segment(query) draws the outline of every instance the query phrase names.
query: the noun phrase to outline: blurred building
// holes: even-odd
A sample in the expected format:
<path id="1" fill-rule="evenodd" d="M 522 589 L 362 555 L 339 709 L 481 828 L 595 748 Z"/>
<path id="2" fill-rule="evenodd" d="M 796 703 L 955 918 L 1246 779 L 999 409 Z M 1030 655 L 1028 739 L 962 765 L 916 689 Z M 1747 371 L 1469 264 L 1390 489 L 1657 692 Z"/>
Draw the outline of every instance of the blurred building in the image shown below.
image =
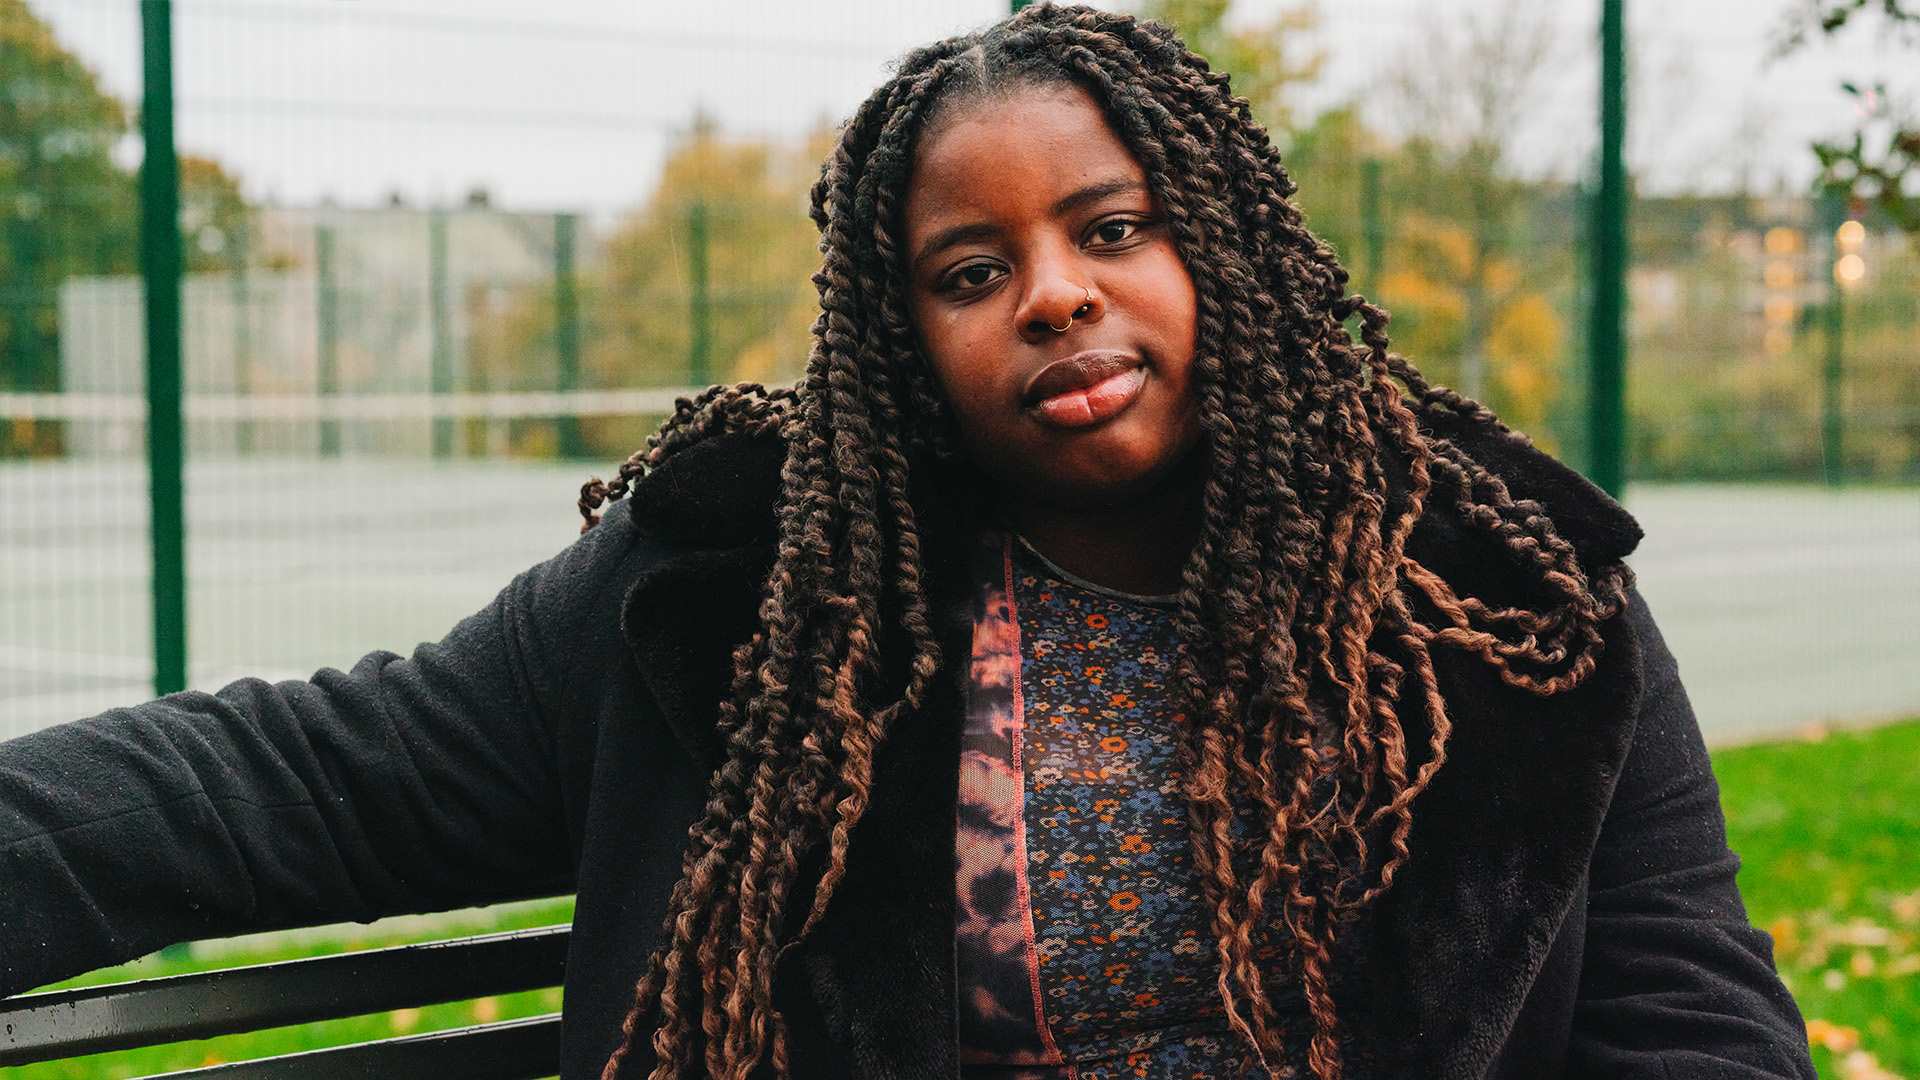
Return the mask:
<path id="1" fill-rule="evenodd" d="M 320 395 L 421 394 L 453 389 L 477 389 L 469 360 L 472 329 L 525 290 L 551 287 L 555 272 L 555 216 L 470 208 L 441 214 L 405 207 L 360 210 L 267 207 L 251 214 L 252 236 L 227 238 L 202 232 L 189 241 L 229 252 L 232 270 L 188 275 L 183 281 L 183 383 L 186 392 L 232 420 L 201 418 L 188 426 L 190 452 L 223 456 L 250 450 L 309 454 L 320 444 L 320 424 L 310 417 L 249 424 L 244 398 L 266 408 Z M 61 283 L 58 299 L 61 384 L 68 412 L 94 419 L 70 421 L 67 451 L 78 458 L 137 452 L 143 444 L 145 365 L 143 291 L 140 276 L 71 277 Z M 341 450 L 378 449 L 389 453 L 428 452 L 432 431 L 425 419 L 341 426 Z"/>

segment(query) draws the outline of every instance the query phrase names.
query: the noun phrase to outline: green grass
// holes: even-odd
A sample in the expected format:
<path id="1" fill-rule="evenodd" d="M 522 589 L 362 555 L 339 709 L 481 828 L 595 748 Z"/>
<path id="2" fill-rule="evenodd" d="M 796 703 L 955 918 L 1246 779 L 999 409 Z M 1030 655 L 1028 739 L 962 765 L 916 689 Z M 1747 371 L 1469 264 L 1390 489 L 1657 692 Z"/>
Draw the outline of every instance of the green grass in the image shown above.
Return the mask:
<path id="1" fill-rule="evenodd" d="M 1775 936 L 1778 965 L 1808 1019 L 1822 1076 L 1836 1080 L 1883 1080 L 1888 1075 L 1920 1080 L 1920 719 L 1868 731 L 1831 733 L 1823 738 L 1723 749 L 1714 754 L 1732 846 L 1744 859 L 1739 884 L 1754 922 Z M 555 1011 L 561 994 L 554 989 L 50 1063 L 14 1070 L 8 1080 L 126 1077 Z M 337 941 L 210 958 L 156 956 L 59 984 L 74 986 L 405 943 L 409 941 L 569 922 L 573 903 L 568 899 L 486 916 L 484 921 L 428 935 L 395 933 L 373 923 L 364 934 Z"/>
<path id="2" fill-rule="evenodd" d="M 539 1015 L 560 1010 L 561 990 L 552 988 L 195 1041 L 49 1062 L 6 1071 L 7 1080 L 100 1080 L 131 1077 L 451 1028 L 500 1019 Z M 396 930 L 379 923 L 345 930 L 337 940 L 297 943 L 213 956 L 176 956 L 159 952 L 129 964 L 100 970 L 45 988 L 58 989 L 331 954 L 467 935 L 570 923 L 574 901 L 570 898 L 491 909 L 430 932 Z"/>
<path id="3" fill-rule="evenodd" d="M 1877 1080 L 1886 1076 L 1920 1077 L 1920 719 L 1869 730 L 1831 733 L 1822 738 L 1722 749 L 1712 756 L 1727 817 L 1730 846 L 1744 859 L 1738 881 L 1751 918 L 1775 937 L 1777 964 L 1808 1021 L 1820 1075 L 1837 1080 Z"/>

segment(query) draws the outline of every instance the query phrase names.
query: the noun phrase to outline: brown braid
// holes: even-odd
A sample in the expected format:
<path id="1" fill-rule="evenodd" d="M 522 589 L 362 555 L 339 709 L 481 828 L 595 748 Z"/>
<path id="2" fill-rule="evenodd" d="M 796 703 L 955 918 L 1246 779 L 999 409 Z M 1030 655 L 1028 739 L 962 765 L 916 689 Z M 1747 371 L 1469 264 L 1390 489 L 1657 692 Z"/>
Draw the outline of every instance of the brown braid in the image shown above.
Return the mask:
<path id="1" fill-rule="evenodd" d="M 686 400 L 608 484 L 593 478 L 580 492 L 583 528 L 676 450 L 720 431 L 778 432 L 785 442 L 776 549 L 755 634 L 733 652 L 733 681 L 716 720 L 726 752 L 683 857 L 683 873 L 602 1080 L 614 1080 L 642 1031 L 657 1057 L 651 1080 L 699 1074 L 743 1079 L 762 1064 L 790 1076 L 786 1025 L 771 996 L 777 961 L 814 927 L 843 877 L 850 834 L 870 802 L 874 758 L 897 718 L 920 708 L 939 664 L 907 478 L 956 457 L 957 431 L 908 318 L 900 213 L 917 138 L 941 111 L 1032 86 L 1067 83 L 1090 91 L 1149 176 L 1196 288 L 1195 392 L 1210 451 L 1202 533 L 1184 568 L 1175 623 L 1184 646 L 1176 671 L 1191 846 L 1216 940 L 1217 986 L 1229 1025 L 1275 1076 L 1292 1075 L 1290 1031 L 1268 997 L 1283 979 L 1302 986 L 1311 1024 L 1303 1056 L 1315 1080 L 1342 1076 L 1331 952 L 1341 928 L 1383 894 L 1408 860 L 1412 805 L 1446 761 L 1451 725 L 1432 662 L 1437 647 L 1476 654 L 1506 682 L 1544 697 L 1578 686 L 1594 669 L 1603 646 L 1598 626 L 1622 610 L 1633 575 L 1619 563 L 1588 572 L 1538 503 L 1513 498 L 1502 481 L 1435 430 L 1466 428 L 1525 445 L 1483 405 L 1429 382 L 1388 344 L 1385 311 L 1346 290 L 1347 275 L 1288 199 L 1296 189 L 1246 103 L 1166 26 L 1122 14 L 1040 3 L 990 28 L 911 51 L 847 123 L 810 196 L 820 234 L 819 308 L 806 375 L 796 387 L 717 386 Z M 1405 550 L 1430 498 L 1495 539 L 1553 601 L 1544 610 L 1498 607 L 1455 591 Z M 799 932 L 780 934 L 804 856 L 825 850 L 824 866 Z M 910 650 L 904 686 L 881 679 L 881 631 L 899 627 Z M 1425 747 L 1410 747 L 1398 708 L 1409 692 L 1430 723 Z M 1408 459 L 1410 487 L 1397 506 L 1386 497 L 1388 455 Z M 1237 808 L 1257 809 L 1265 834 L 1236 839 L 1228 827 Z M 1284 968 L 1264 971 L 1253 960 L 1271 935 L 1283 946 Z"/>

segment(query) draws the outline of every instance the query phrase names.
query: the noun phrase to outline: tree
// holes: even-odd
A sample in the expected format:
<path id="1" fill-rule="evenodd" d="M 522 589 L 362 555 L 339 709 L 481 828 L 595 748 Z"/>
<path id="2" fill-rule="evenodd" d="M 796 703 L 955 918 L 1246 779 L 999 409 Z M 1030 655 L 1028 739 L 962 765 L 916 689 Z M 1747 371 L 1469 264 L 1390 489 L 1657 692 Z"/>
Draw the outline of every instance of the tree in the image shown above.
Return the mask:
<path id="1" fill-rule="evenodd" d="M 1516 175 L 1508 153 L 1537 99 L 1536 90 L 1557 47 L 1554 25 L 1537 7 L 1522 0 L 1505 0 L 1497 6 L 1442 16 L 1431 10 L 1423 14 L 1416 47 L 1403 54 L 1390 80 L 1390 97 L 1405 126 L 1403 149 L 1431 189 L 1456 209 L 1466 245 L 1457 266 L 1464 305 L 1458 345 L 1461 389 L 1472 398 L 1488 397 L 1489 340 L 1511 305 L 1523 301 L 1524 275 L 1504 275 L 1501 267 L 1510 259 L 1512 225 L 1530 186 Z"/>
<path id="2" fill-rule="evenodd" d="M 1303 44 L 1318 22 L 1312 5 L 1286 9 L 1264 22 L 1229 27 L 1231 0 L 1150 0 L 1141 13 L 1170 23 L 1197 52 L 1232 77 L 1233 86 L 1276 135 L 1307 223 L 1394 313 L 1395 342 L 1446 382 L 1460 382 L 1524 430 L 1539 431 L 1559 389 L 1564 324 L 1532 272 L 1523 273 L 1510 237 L 1515 221 L 1539 189 L 1514 176 L 1505 153 L 1525 115 L 1526 88 L 1541 76 L 1556 45 L 1551 24 L 1516 0 L 1497 10 L 1446 19 L 1427 15 L 1418 55 L 1405 56 L 1389 96 L 1411 120 L 1398 142 L 1367 124 L 1357 103 L 1335 106 L 1303 121 L 1289 104 L 1301 85 L 1317 77 L 1323 54 Z M 1374 222 L 1391 254 L 1378 266 L 1367 265 L 1367 209 L 1361 200 L 1369 160 L 1378 163 L 1386 186 L 1408 207 L 1397 222 Z"/>
<path id="3" fill-rule="evenodd" d="M 1298 190 L 1292 199 L 1302 212 L 1310 229 L 1334 248 L 1362 291 L 1376 292 L 1382 267 L 1369 264 L 1367 228 L 1384 228 L 1384 221 L 1369 222 L 1369 213 L 1380 210 L 1365 204 L 1368 167 L 1376 169 L 1395 152 L 1383 135 L 1365 123 L 1358 105 L 1349 103 L 1322 111 L 1309 123 L 1290 134 L 1282 159 Z"/>
<path id="4" fill-rule="evenodd" d="M 1417 210 L 1401 214 L 1393 234 L 1394 262 L 1380 278 L 1380 296 L 1393 313 L 1395 346 L 1415 359 L 1429 375 L 1445 385 L 1455 382 L 1468 351 L 1468 334 L 1480 334 L 1473 347 L 1490 362 L 1491 380 L 1474 396 L 1489 403 L 1511 425 L 1530 434 L 1551 451 L 1556 443 L 1545 431 L 1549 407 L 1561 392 L 1564 322 L 1527 267 L 1517 258 L 1489 255 L 1466 225 Z M 1492 313 L 1485 325 L 1474 325 L 1474 289 L 1494 299 L 1484 305 Z"/>
<path id="5" fill-rule="evenodd" d="M 684 386 L 694 381 L 775 380 L 795 378 L 804 366 L 819 298 L 810 278 L 818 268 L 817 232 L 806 214 L 810 187 L 836 133 L 822 123 L 799 146 L 725 137 L 709 118 L 696 116 L 684 140 L 670 152 L 654 192 L 605 239 L 598 257 L 578 275 L 583 386 Z M 473 336 L 475 370 L 488 386 L 523 388 L 551 387 L 555 303 L 551 286 L 526 289 L 498 315 L 486 316 Z M 624 423 L 587 418 L 580 424 L 587 448 L 597 455 L 625 455 L 643 433 Z M 705 303 L 698 303 L 693 268 L 704 259 Z M 537 434 L 516 449 L 536 455 L 548 449 Z M 705 368 L 695 371 L 698 348 Z"/>
<path id="6" fill-rule="evenodd" d="M 179 157 L 180 228 L 185 246 L 184 270 L 189 273 L 203 273 L 232 268 L 233 260 L 249 258 L 249 252 L 230 248 L 231 238 L 249 234 L 253 226 L 253 209 L 246 201 L 237 180 L 214 159 L 182 153 Z M 256 263 L 275 261 L 255 252 L 252 261 Z"/>
<path id="7" fill-rule="evenodd" d="M 126 272 L 132 268 L 137 239 L 137 207 L 134 190 L 110 156 L 112 145 L 128 131 L 128 116 L 120 103 L 101 89 L 96 75 L 57 42 L 47 25 L 28 11 L 23 0 L 0 0 L 0 280 L 7 284 L 0 298 L 0 390 L 51 391 L 58 387 L 57 289 L 59 281 L 72 274 Z M 52 426 L 0 420 L 0 453 L 53 452 L 59 438 Z"/>
<path id="8" fill-rule="evenodd" d="M 1306 46 L 1318 17 L 1311 3 L 1284 8 L 1264 21 L 1236 26 L 1226 24 L 1233 0 L 1144 0 L 1138 14 L 1170 25 L 1194 52 L 1206 58 L 1212 68 L 1229 74 L 1234 93 L 1247 99 L 1255 118 L 1275 133 L 1291 132 L 1297 120 L 1289 100 L 1298 86 L 1317 78 L 1325 53 Z"/>
<path id="9" fill-rule="evenodd" d="M 130 274 L 138 269 L 139 217 L 137 178 L 112 160 L 112 146 L 130 132 L 129 109 L 102 89 L 97 75 L 58 42 L 48 25 L 30 12 L 23 0 L 0 0 L 0 283 L 0 391 L 49 392 L 60 389 L 58 286 L 72 275 Z M 248 213 L 237 182 L 211 159 L 181 157 L 182 223 L 228 229 Z M 61 439 L 57 426 L 0 419 L 0 455 L 59 453 Z M 187 270 L 211 269 L 224 258 L 217 246 L 188 244 Z"/>
<path id="10" fill-rule="evenodd" d="M 1856 101 L 1861 121 L 1852 133 L 1814 141 L 1812 148 L 1821 169 L 1816 186 L 1866 204 L 1876 205 L 1904 230 L 1920 234 L 1920 160 L 1920 117 L 1901 113 L 1883 81 L 1868 84 L 1858 79 L 1847 79 L 1839 88 Z M 1920 45 L 1920 9 L 1907 0 L 1806 0 L 1778 26 L 1773 56 L 1779 58 L 1803 48 L 1816 37 L 1834 38 L 1850 26 L 1876 22 L 1883 36 L 1911 49 Z"/>

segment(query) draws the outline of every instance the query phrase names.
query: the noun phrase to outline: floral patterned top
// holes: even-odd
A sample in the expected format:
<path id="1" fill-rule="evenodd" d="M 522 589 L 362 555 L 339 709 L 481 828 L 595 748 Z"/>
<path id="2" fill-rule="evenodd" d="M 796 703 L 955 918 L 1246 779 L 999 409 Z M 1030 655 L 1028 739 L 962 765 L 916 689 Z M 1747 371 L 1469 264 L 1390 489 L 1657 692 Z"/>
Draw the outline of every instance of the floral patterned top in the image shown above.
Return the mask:
<path id="1" fill-rule="evenodd" d="M 975 631 L 957 814 L 957 952 L 961 1073 L 968 1080 L 1103 1080 L 1110 1078 L 1237 1078 L 1269 1075 L 1226 1023 L 1216 987 L 1215 939 L 1191 861 L 1186 808 L 1176 750 L 1180 720 L 1170 682 L 1178 646 L 1171 597 L 1133 597 L 1075 579 L 1008 534 L 987 533 L 976 548 Z"/>

